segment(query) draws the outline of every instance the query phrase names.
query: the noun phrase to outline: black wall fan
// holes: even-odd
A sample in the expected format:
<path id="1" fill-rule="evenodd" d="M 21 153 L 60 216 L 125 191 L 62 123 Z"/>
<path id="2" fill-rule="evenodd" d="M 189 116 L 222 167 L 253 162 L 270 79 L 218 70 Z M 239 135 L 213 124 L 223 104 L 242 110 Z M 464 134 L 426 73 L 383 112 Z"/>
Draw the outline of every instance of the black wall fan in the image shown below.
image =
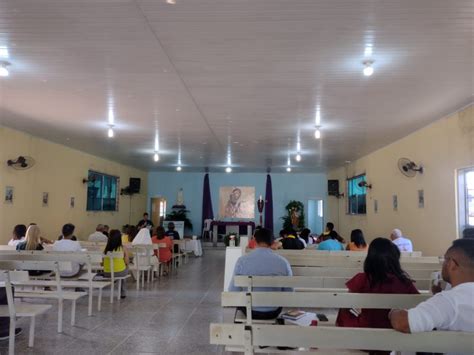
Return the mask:
<path id="1" fill-rule="evenodd" d="M 35 161 L 32 157 L 26 156 L 19 156 L 17 159 L 13 160 L 11 159 L 7 161 L 7 165 L 12 168 L 18 170 L 26 170 L 34 166 L 35 165 Z"/>
<path id="2" fill-rule="evenodd" d="M 398 161 L 398 167 L 401 173 L 404 175 L 408 177 L 412 177 L 416 176 L 417 173 L 423 174 L 424 170 L 422 166 L 419 166 L 414 162 L 407 158 L 400 158 Z"/>

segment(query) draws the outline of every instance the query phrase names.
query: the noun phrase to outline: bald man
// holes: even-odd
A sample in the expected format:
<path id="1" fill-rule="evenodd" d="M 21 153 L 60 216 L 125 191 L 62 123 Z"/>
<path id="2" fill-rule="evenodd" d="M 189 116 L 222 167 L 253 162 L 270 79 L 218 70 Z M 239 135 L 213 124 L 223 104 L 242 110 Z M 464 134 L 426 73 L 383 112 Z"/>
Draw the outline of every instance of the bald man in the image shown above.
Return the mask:
<path id="1" fill-rule="evenodd" d="M 445 254 L 444 261 L 442 268 L 442 278 L 452 285 L 452 289 L 438 293 L 426 301 L 421 303 L 414 308 L 408 310 L 392 310 L 389 314 L 392 327 L 396 330 L 406 333 L 426 332 L 434 329 L 470 332 L 474 332 L 474 239 L 459 239 L 454 241 L 452 245 Z"/>

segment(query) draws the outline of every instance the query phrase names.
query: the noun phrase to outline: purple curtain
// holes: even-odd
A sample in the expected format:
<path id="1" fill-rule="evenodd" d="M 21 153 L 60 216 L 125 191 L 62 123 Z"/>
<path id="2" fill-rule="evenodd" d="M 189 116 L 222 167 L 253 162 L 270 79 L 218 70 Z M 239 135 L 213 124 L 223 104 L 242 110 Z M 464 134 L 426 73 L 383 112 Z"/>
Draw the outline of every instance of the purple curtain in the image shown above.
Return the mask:
<path id="1" fill-rule="evenodd" d="M 209 179 L 209 175 L 207 172 L 204 177 L 203 192 L 202 213 L 202 229 L 204 225 L 204 220 L 209 219 L 213 219 L 214 217 L 213 212 L 211 195 Z"/>
<path id="2" fill-rule="evenodd" d="M 270 174 L 267 174 L 266 185 L 265 205 L 264 216 L 264 227 L 273 231 L 273 206 L 272 189 L 272 185 L 271 178 Z"/>

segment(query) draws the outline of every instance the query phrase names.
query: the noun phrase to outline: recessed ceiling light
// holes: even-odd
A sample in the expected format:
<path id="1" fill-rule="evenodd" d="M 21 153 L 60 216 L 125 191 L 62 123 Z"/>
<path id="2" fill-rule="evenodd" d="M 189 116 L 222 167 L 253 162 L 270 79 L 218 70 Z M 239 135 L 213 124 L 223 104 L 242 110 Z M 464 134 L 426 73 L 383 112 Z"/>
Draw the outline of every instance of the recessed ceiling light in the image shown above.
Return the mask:
<path id="1" fill-rule="evenodd" d="M 291 170 L 291 167 L 287 167 L 286 170 L 287 172 L 291 172 L 292 168 Z"/>
<path id="2" fill-rule="evenodd" d="M 108 130 L 108 136 L 109 138 L 113 138 L 114 136 L 113 126 L 110 126 Z"/>
<path id="3" fill-rule="evenodd" d="M 232 168 L 230 167 L 226 167 L 225 172 L 227 173 L 231 173 L 232 172 Z"/>
<path id="4" fill-rule="evenodd" d="M 183 167 L 179 166 L 175 169 L 179 172 L 183 169 L 181 168 Z"/>
<path id="5" fill-rule="evenodd" d="M 153 158 L 155 162 L 158 162 L 159 160 L 159 156 L 157 152 L 156 151 Z"/>
<path id="6" fill-rule="evenodd" d="M 315 139 L 320 139 L 321 137 L 321 132 L 319 128 L 316 128 L 314 136 L 315 136 Z"/>
<path id="7" fill-rule="evenodd" d="M 11 64 L 5 61 L 0 61 L 0 77 L 8 77 L 9 75 L 9 71 L 7 67 Z"/>
<path id="8" fill-rule="evenodd" d="M 300 162 L 301 160 L 301 155 L 299 153 L 295 156 L 297 157 L 295 158 L 297 162 Z"/>
<path id="9" fill-rule="evenodd" d="M 366 76 L 371 76 L 373 74 L 374 70 L 373 66 L 372 68 L 373 62 L 374 61 L 364 61 L 363 63 L 365 67 L 364 66 L 363 73 Z"/>

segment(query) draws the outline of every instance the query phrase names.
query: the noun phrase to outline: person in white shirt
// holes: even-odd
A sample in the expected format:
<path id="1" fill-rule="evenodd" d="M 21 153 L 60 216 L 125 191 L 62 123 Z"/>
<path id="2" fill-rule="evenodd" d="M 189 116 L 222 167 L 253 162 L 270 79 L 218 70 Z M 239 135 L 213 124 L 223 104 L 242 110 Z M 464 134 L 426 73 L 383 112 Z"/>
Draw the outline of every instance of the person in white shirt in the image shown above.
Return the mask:
<path id="1" fill-rule="evenodd" d="M 25 241 L 26 230 L 27 230 L 26 226 L 22 224 L 20 224 L 15 226 L 13 231 L 12 234 L 12 239 L 8 242 L 8 246 L 12 246 L 16 248 L 17 244 L 18 244 Z"/>
<path id="2" fill-rule="evenodd" d="M 407 238 L 403 237 L 402 233 L 400 229 L 394 229 L 391 234 L 390 238 L 395 245 L 399 248 L 400 252 L 412 252 L 413 250 L 412 242 Z"/>
<path id="3" fill-rule="evenodd" d="M 133 240 L 132 243 L 132 245 L 150 245 L 153 243 L 152 242 L 149 229 L 148 229 L 145 227 L 143 227 L 137 234 Z"/>
<path id="4" fill-rule="evenodd" d="M 400 332 L 409 333 L 432 331 L 433 329 L 444 330 L 470 332 L 474 333 L 474 239 L 459 239 L 454 241 L 452 245 L 446 252 L 442 268 L 442 276 L 443 280 L 451 284 L 453 289 L 443 291 L 435 295 L 426 301 L 421 303 L 414 308 L 408 310 L 392 310 L 389 315 L 392 327 Z"/>
<path id="5" fill-rule="evenodd" d="M 62 232 L 63 238 L 55 242 L 51 248 L 55 251 L 60 251 L 81 252 L 82 250 L 81 246 L 80 246 L 79 242 L 70 239 L 73 237 L 75 226 L 69 223 L 63 226 Z M 73 277 L 79 275 L 81 271 L 82 265 L 78 263 L 72 263 L 72 271 L 60 271 L 60 277 Z"/>
<path id="6" fill-rule="evenodd" d="M 93 242 L 107 242 L 108 240 L 107 236 L 106 235 L 102 233 L 104 229 L 104 225 L 103 224 L 99 224 L 96 228 L 96 231 L 93 233 L 88 237 L 88 241 Z"/>

